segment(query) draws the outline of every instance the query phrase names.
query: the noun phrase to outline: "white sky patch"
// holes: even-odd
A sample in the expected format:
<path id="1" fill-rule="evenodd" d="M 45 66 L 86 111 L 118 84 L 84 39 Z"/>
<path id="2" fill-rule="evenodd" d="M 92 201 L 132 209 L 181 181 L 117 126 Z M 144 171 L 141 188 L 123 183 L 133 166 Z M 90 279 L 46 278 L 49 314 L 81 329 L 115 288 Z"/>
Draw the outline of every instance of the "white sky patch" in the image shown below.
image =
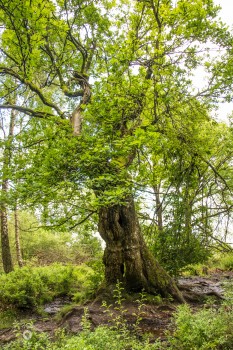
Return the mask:
<path id="1" fill-rule="evenodd" d="M 233 25 L 233 15 L 232 17 L 233 9 L 233 1 L 231 0 L 214 0 L 215 4 L 221 6 L 220 16 L 225 23 L 228 24 L 228 25 L 231 29 Z"/>
<path id="2" fill-rule="evenodd" d="M 229 27 L 229 29 L 233 30 L 233 0 L 214 0 L 215 4 L 221 6 L 221 9 L 219 13 L 219 17 L 222 19 L 223 23 L 226 23 Z M 219 105 L 219 109 L 217 113 L 217 120 L 220 121 L 228 122 L 228 116 L 232 114 L 233 108 L 233 102 L 229 103 L 225 102 L 227 103 L 220 103 Z"/>

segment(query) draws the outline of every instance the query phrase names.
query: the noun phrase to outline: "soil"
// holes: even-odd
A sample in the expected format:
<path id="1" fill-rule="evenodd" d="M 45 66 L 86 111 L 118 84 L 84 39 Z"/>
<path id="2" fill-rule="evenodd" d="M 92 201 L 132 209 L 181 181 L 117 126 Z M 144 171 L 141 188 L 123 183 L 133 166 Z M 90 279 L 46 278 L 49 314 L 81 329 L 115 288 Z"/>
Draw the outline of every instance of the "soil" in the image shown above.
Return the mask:
<path id="1" fill-rule="evenodd" d="M 32 322 L 34 330 L 38 332 L 47 332 L 52 336 L 58 328 L 64 328 L 67 332 L 76 334 L 82 330 L 82 317 L 84 313 L 84 309 L 88 310 L 88 318 L 91 324 L 92 329 L 100 325 L 112 325 L 120 313 L 116 308 L 116 304 L 107 309 L 102 306 L 102 302 L 98 300 L 94 301 L 78 306 L 71 306 L 68 312 L 58 318 L 57 315 L 64 306 L 69 304 L 69 300 L 65 298 L 59 298 L 44 306 L 43 317 L 36 314 L 22 314 L 22 324 Z M 153 302 L 145 302 L 140 314 L 137 302 L 130 300 L 126 300 L 122 302 L 122 308 L 127 325 L 129 329 L 135 329 L 135 325 L 137 318 L 141 318 L 137 333 L 139 336 L 147 333 L 151 334 L 151 342 L 158 338 L 165 342 L 167 331 L 172 332 L 174 326 L 173 324 L 172 317 L 176 309 L 179 304 L 169 301 L 164 301 L 158 305 Z M 212 296 L 218 300 L 224 299 L 223 283 L 233 279 L 233 272 L 225 272 L 217 270 L 208 275 L 203 277 L 197 276 L 179 278 L 177 282 L 179 287 L 187 301 L 194 310 L 201 308 L 206 301 L 206 297 Z M 14 327 L 6 329 L 0 330 L 0 344 L 8 343 L 16 338 Z M 28 331 L 26 326 L 22 326 L 20 332 Z"/>

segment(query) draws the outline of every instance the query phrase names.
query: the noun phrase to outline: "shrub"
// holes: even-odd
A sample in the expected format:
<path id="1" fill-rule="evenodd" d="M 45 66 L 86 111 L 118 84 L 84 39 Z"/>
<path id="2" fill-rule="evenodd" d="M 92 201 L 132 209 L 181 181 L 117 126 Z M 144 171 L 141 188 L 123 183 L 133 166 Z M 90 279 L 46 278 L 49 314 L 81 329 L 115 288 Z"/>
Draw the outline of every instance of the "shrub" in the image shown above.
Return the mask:
<path id="1" fill-rule="evenodd" d="M 219 267 L 225 270 L 233 270 L 233 253 L 226 253 L 228 254 L 223 254 L 220 258 L 219 263 Z"/>
<path id="2" fill-rule="evenodd" d="M 171 344 L 172 345 L 171 349 L 177 349 L 184 350 L 188 349 L 193 350 L 202 350 L 221 349 L 228 350 L 232 349 L 233 337 L 233 330 L 232 332 L 233 321 L 232 306 L 223 305 L 219 310 L 213 309 L 204 309 L 193 314 L 190 307 L 186 305 L 183 305 L 179 307 L 175 316 L 176 330 L 173 337 L 170 338 Z"/>
<path id="3" fill-rule="evenodd" d="M 18 269 L 6 275 L 0 275 L 0 302 L 3 307 L 11 305 L 17 308 L 27 308 L 36 307 L 57 297 L 63 295 L 73 297 L 76 292 L 78 292 L 84 295 L 90 295 L 93 291 L 91 277 L 94 273 L 92 269 L 84 265 L 76 266 L 64 266 L 60 264 L 54 264 L 46 267 L 25 267 L 21 269 Z"/>

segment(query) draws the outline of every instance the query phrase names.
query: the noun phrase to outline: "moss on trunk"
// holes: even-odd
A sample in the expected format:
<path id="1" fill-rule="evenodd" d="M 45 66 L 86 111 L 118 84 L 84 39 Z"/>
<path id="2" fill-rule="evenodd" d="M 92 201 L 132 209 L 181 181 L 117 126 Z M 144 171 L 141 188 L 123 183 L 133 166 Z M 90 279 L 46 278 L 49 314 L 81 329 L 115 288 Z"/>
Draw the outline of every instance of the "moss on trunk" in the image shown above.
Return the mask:
<path id="1" fill-rule="evenodd" d="M 125 205 L 116 205 L 111 207 L 101 208 L 99 214 L 99 231 L 106 244 L 104 256 L 105 272 L 106 283 L 109 285 L 122 281 L 128 290 L 137 292 L 143 289 L 147 292 L 153 294 L 160 294 L 165 297 L 171 296 L 180 302 L 184 302 L 184 299 L 173 280 L 154 258 L 147 247 L 141 234 L 140 227 L 135 209 L 133 198 L 131 196 Z"/>

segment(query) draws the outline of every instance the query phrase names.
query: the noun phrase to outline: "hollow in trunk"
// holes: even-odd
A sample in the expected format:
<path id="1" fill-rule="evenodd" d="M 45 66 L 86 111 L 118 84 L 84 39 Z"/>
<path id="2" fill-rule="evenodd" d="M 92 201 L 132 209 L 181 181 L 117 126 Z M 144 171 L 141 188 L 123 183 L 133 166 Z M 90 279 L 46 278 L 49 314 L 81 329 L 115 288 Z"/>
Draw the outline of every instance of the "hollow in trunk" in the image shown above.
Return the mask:
<path id="1" fill-rule="evenodd" d="M 127 290 L 137 292 L 144 289 L 147 292 L 153 294 L 159 294 L 165 297 L 171 296 L 184 303 L 184 299 L 173 280 L 154 258 L 145 243 L 141 233 L 140 227 L 134 205 L 133 198 L 128 198 L 126 205 L 119 204 L 109 207 L 104 207 L 100 209 L 99 216 L 99 231 L 106 244 L 104 255 L 105 273 L 105 277 L 107 285 L 115 284 L 118 280 L 123 282 Z"/>

